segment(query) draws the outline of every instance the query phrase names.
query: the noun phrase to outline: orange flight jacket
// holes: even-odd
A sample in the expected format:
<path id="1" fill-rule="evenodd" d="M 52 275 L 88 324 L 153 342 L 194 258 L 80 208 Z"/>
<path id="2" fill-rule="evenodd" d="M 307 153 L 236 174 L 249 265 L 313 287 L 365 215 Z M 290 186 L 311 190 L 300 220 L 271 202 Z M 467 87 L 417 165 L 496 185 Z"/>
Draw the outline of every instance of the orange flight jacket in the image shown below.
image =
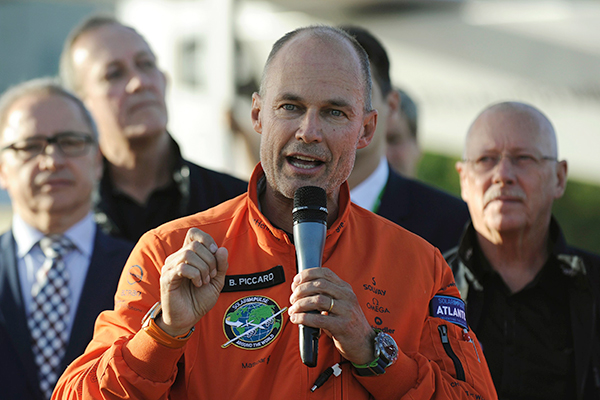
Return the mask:
<path id="1" fill-rule="evenodd" d="M 258 210 L 257 183 L 264 174 L 259 163 L 253 174 L 247 193 L 206 211 L 168 223 L 145 234 L 134 249 L 124 269 L 115 298 L 115 310 L 103 312 L 97 319 L 94 336 L 85 353 L 70 365 L 58 382 L 53 399 L 393 399 L 497 399 L 484 356 L 475 335 L 447 319 L 431 316 L 430 304 L 436 295 L 460 298 L 451 271 L 438 250 L 421 238 L 382 218 L 351 203 L 347 183 L 341 188 L 338 220 L 327 230 L 323 264 L 352 286 L 367 319 L 372 326 L 390 334 L 400 347 L 399 359 L 380 376 L 359 377 L 350 363 L 344 361 L 328 336 L 322 333 L 319 342 L 317 367 L 308 369 L 300 360 L 297 328 L 281 310 L 289 305 L 292 280 L 296 273 L 295 248 L 286 234 L 271 224 Z M 141 328 L 142 318 L 160 298 L 160 271 L 167 256 L 180 249 L 190 227 L 196 227 L 211 235 L 218 244 L 229 249 L 229 265 L 225 287 L 216 304 L 195 326 L 195 330 L 183 348 L 173 349 L 160 344 Z M 318 376 L 336 363 L 341 363 L 342 374 L 330 377 L 315 393 L 310 390 Z"/>

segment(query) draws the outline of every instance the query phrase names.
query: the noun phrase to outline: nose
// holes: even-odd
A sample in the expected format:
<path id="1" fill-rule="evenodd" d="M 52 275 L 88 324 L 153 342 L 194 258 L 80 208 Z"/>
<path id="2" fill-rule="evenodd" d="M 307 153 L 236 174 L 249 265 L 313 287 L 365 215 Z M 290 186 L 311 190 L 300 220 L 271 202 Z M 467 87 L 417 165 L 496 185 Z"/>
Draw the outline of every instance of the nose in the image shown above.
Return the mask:
<path id="1" fill-rule="evenodd" d="M 296 139 L 304 141 L 306 143 L 318 143 L 322 141 L 322 126 L 317 110 L 308 110 L 304 115 L 302 119 L 301 123 L 296 133 Z"/>
<path id="2" fill-rule="evenodd" d="M 504 155 L 498 160 L 497 165 L 493 169 L 493 175 L 494 183 L 512 184 L 515 183 L 515 167 L 511 158 Z"/>
<path id="3" fill-rule="evenodd" d="M 49 143 L 39 155 L 40 159 L 40 169 L 45 170 L 57 170 L 64 165 L 65 161 L 65 156 L 55 143 Z"/>
<path id="4" fill-rule="evenodd" d="M 132 93 L 140 90 L 144 88 L 148 85 L 148 77 L 142 72 L 138 70 L 133 70 L 129 80 L 126 87 L 127 92 Z"/>

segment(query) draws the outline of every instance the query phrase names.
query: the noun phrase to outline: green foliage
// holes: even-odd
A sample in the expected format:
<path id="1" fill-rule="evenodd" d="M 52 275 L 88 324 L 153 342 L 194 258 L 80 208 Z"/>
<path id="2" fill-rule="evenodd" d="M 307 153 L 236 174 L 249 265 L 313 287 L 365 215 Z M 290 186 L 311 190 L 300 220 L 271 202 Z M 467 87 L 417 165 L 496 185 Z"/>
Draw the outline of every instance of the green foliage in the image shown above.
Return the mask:
<path id="1" fill-rule="evenodd" d="M 437 154 L 425 152 L 419 164 L 417 172 L 417 177 L 421 180 L 457 196 L 460 197 L 460 185 L 458 175 L 455 169 L 455 162 L 460 159 Z"/>
<path id="2" fill-rule="evenodd" d="M 566 191 L 563 197 L 554 203 L 553 212 L 560 224 L 568 241 L 570 244 L 595 253 L 600 253 L 600 186 L 569 180 Z"/>
<path id="3" fill-rule="evenodd" d="M 561 226 L 569 244 L 596 253 L 600 253 L 600 186 L 576 181 L 569 179 L 565 195 L 554 203 L 553 212 Z M 460 197 L 460 187 L 458 175 L 454 167 L 455 162 L 459 159 L 431 153 L 425 153 L 419 165 L 417 174 L 419 179 Z"/>

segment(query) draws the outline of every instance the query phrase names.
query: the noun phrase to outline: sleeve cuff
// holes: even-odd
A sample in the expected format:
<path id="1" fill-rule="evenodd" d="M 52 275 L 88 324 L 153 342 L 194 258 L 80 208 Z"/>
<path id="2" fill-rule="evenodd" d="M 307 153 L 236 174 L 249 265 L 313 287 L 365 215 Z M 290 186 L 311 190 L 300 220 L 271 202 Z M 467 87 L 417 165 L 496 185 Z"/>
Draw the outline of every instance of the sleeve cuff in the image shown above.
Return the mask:
<path id="1" fill-rule="evenodd" d="M 123 348 L 123 356 L 125 361 L 133 371 L 137 372 L 141 376 L 154 382 L 165 382 L 171 379 L 175 376 L 177 369 L 177 363 L 184 353 L 183 345 L 178 348 L 168 347 L 160 343 L 148 334 L 147 330 L 140 330 L 131 340 L 127 342 Z M 184 340 L 184 345 L 188 340 Z"/>

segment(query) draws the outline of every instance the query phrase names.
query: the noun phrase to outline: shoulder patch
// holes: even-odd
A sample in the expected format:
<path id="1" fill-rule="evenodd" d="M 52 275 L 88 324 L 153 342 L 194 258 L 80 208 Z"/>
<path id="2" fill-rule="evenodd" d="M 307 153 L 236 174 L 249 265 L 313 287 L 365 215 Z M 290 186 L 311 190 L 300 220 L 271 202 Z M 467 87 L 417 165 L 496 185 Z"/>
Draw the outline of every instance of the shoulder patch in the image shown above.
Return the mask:
<path id="1" fill-rule="evenodd" d="M 454 297 L 441 295 L 435 295 L 430 303 L 430 315 L 436 318 L 440 318 L 457 325 L 468 330 L 468 326 L 466 318 L 465 304 L 462 299 Z"/>

